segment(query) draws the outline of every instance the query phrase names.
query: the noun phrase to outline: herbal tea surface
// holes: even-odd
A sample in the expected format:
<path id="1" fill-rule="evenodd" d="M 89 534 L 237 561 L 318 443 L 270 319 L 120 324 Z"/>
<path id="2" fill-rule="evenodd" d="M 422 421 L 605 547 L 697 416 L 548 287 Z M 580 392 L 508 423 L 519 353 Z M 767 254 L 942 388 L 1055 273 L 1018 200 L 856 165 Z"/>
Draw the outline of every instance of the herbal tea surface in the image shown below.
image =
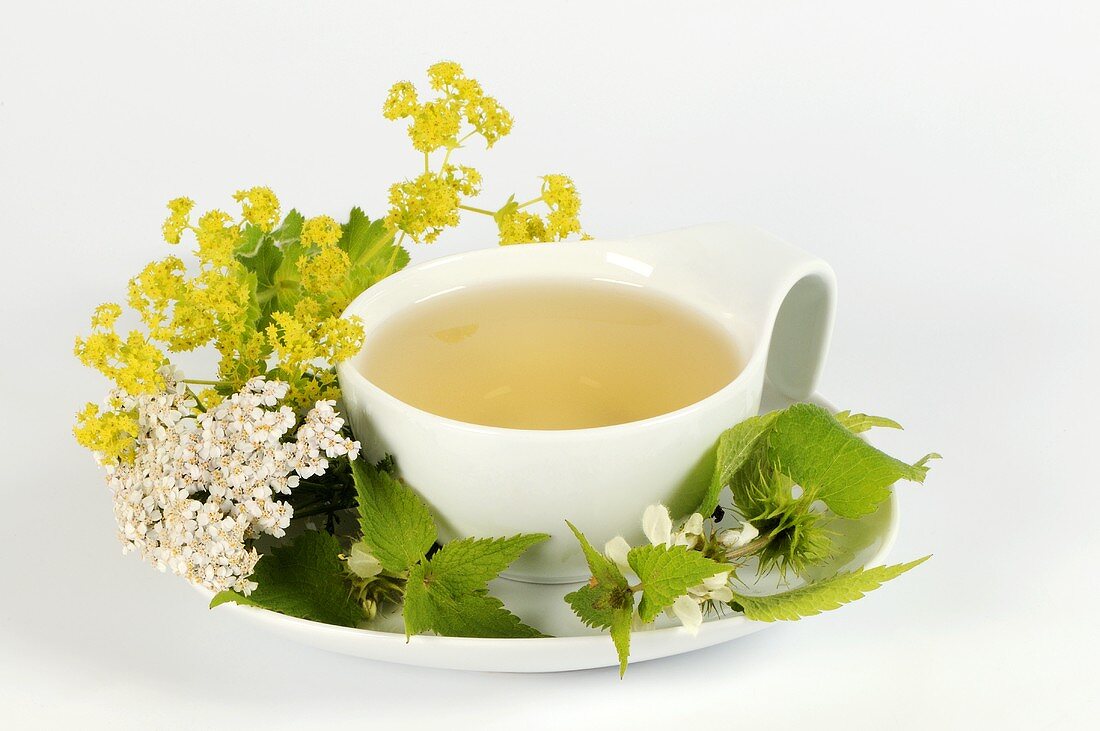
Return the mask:
<path id="1" fill-rule="evenodd" d="M 629 285 L 577 279 L 477 286 L 436 296 L 393 317 L 367 336 L 367 346 L 356 364 L 370 381 L 404 402 L 431 413 L 469 423 L 509 428 L 553 430 L 599 427 L 635 421 L 674 411 L 707 397 L 734 380 L 743 365 L 728 332 L 719 323 L 679 301 Z"/>

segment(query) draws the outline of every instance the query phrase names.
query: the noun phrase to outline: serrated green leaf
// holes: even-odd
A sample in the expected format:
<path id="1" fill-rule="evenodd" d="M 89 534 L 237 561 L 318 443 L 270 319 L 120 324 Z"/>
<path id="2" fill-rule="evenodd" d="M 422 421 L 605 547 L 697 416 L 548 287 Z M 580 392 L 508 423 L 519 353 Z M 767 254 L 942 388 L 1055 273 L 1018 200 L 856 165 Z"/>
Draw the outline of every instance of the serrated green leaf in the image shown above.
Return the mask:
<path id="1" fill-rule="evenodd" d="M 354 600 L 347 574 L 340 558 L 341 547 L 337 538 L 325 532 L 308 531 L 300 535 L 289 545 L 279 545 L 259 559 L 250 578 L 257 583 L 257 587 L 248 597 L 233 591 L 220 591 L 210 602 L 210 608 L 229 602 L 268 609 L 292 616 L 337 625 L 354 627 L 365 618 L 363 610 Z"/>
<path id="2" fill-rule="evenodd" d="M 349 272 L 349 296 L 353 297 L 383 278 L 403 268 L 409 261 L 408 251 L 394 243 L 394 233 L 382 219 L 370 220 L 359 207 L 352 209 L 338 245 L 348 255 L 351 265 Z"/>
<path id="3" fill-rule="evenodd" d="M 412 490 L 388 473 L 379 471 L 363 459 L 352 461 L 352 473 L 357 493 L 359 522 L 362 538 L 387 571 L 400 574 L 422 559 L 435 541 L 436 533 L 435 523 L 426 504 Z"/>
<path id="4" fill-rule="evenodd" d="M 614 594 L 605 590 L 603 586 L 586 584 L 580 588 L 565 595 L 565 600 L 571 607 L 578 618 L 587 626 L 599 629 L 609 629 L 613 622 L 613 613 L 618 608 L 614 606 Z"/>
<path id="5" fill-rule="evenodd" d="M 255 276 L 256 286 L 256 300 L 261 314 L 257 320 L 257 329 L 262 330 L 270 320 L 271 313 L 277 309 L 277 290 L 275 284 L 277 273 L 284 258 L 283 252 L 266 236 L 262 241 L 254 254 L 249 256 L 238 256 L 238 260 L 243 264 L 245 268 Z"/>
<path id="6" fill-rule="evenodd" d="M 544 637 L 538 630 L 523 623 L 520 619 L 505 608 L 499 599 L 485 594 L 478 594 L 455 597 L 445 592 L 435 591 L 418 575 L 422 566 L 418 565 L 411 572 L 409 585 L 406 593 L 404 611 L 406 635 L 410 636 L 431 630 L 440 635 L 458 637 L 507 638 L 521 638 Z"/>
<path id="7" fill-rule="evenodd" d="M 262 242 L 265 238 L 265 232 L 261 229 L 251 224 L 247 224 L 242 232 L 241 236 L 234 250 L 235 255 L 239 257 L 250 257 L 256 254 Z"/>
<path id="8" fill-rule="evenodd" d="M 628 588 L 628 582 L 616 565 L 600 553 L 594 549 L 582 532 L 570 522 L 566 521 L 568 526 L 574 534 L 579 543 L 595 582 L 615 588 Z"/>
<path id="9" fill-rule="evenodd" d="M 449 542 L 433 555 L 430 562 L 433 572 L 452 594 L 457 595 L 474 592 L 484 589 L 489 581 L 494 579 L 530 547 L 549 538 L 548 534 L 521 534 L 506 538 L 468 538 Z"/>
<path id="10" fill-rule="evenodd" d="M 526 549 L 547 537 L 543 534 L 517 536 L 507 539 L 467 539 L 448 543 L 431 557 L 411 567 L 406 588 L 404 615 L 407 636 L 430 630 L 448 636 L 485 637 L 538 637 L 543 635 L 507 610 L 499 599 L 488 595 L 487 583 L 495 577 Z"/>
<path id="11" fill-rule="evenodd" d="M 603 629 L 610 628 L 612 638 L 620 663 L 620 677 L 625 673 L 629 655 L 630 635 L 634 606 L 633 592 L 623 574 L 615 564 L 593 548 L 583 533 L 571 523 L 566 521 L 581 546 L 592 575 L 590 581 L 579 589 L 566 595 L 565 599 L 582 622 L 589 626 Z"/>
<path id="12" fill-rule="evenodd" d="M 845 428 L 854 433 L 861 433 L 877 427 L 883 428 L 902 429 L 902 426 L 896 421 L 883 417 L 869 415 L 860 413 L 855 413 L 848 410 L 836 413 L 835 417 Z"/>
<path id="13" fill-rule="evenodd" d="M 848 518 L 856 518 L 874 511 L 880 503 L 889 497 L 889 486 L 901 479 L 922 483 L 928 470 L 925 463 L 933 454 L 912 465 L 896 459 L 875 448 L 845 428 L 827 410 L 812 404 L 795 404 L 780 412 L 767 436 L 770 460 L 782 469 L 793 481 L 807 490 L 812 490 L 835 514 Z"/>
<path id="14" fill-rule="evenodd" d="M 305 254 L 305 247 L 297 241 L 284 244 L 282 260 L 272 276 L 270 286 L 274 293 L 273 310 L 291 312 L 301 298 L 301 292 L 300 273 L 298 267 L 299 260 Z"/>
<path id="15" fill-rule="evenodd" d="M 771 412 L 766 414 L 749 418 L 728 429 L 719 437 L 715 468 L 708 490 L 700 504 L 695 511 L 706 517 L 711 515 L 715 509 L 722 491 L 735 477 L 762 449 L 764 437 L 778 416 L 780 412 Z"/>
<path id="16" fill-rule="evenodd" d="M 629 607 L 613 610 L 610 634 L 618 655 L 620 678 L 624 676 L 628 664 L 632 626 L 633 609 Z"/>
<path id="17" fill-rule="evenodd" d="M 927 560 L 928 556 L 908 563 L 858 570 L 842 574 L 789 591 L 768 596 L 750 596 L 735 594 L 731 605 L 743 612 L 749 619 L 768 622 L 779 620 L 793 620 L 831 610 L 862 597 L 868 592 L 877 588 L 883 583 L 894 578 Z"/>
<path id="18" fill-rule="evenodd" d="M 272 240 L 281 245 L 299 241 L 302 227 L 304 222 L 304 217 L 297 210 L 293 209 L 288 212 L 280 226 L 271 232 L 270 236 Z"/>
<path id="19" fill-rule="evenodd" d="M 688 589 L 723 571 L 729 571 L 731 567 L 717 562 L 683 546 L 646 545 L 632 548 L 628 554 L 628 563 L 641 580 L 642 596 L 639 606 L 639 614 L 643 622 L 650 623 L 666 608 L 672 605 L 677 598 L 687 593 Z"/>

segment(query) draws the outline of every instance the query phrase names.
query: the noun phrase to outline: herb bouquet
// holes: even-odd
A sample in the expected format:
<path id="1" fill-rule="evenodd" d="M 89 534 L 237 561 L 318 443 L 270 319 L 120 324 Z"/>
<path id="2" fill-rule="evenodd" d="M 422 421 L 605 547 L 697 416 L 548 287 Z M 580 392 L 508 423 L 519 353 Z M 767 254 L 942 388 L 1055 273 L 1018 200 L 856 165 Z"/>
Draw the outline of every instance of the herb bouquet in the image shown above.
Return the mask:
<path id="1" fill-rule="evenodd" d="M 379 611 L 401 612 L 406 633 L 480 637 L 541 637 L 488 592 L 488 583 L 544 535 L 468 538 L 439 544 L 432 514 L 413 488 L 402 483 L 393 460 L 367 464 L 343 417 L 334 365 L 360 351 L 365 336 L 358 320 L 340 314 L 359 293 L 408 264 L 407 243 L 432 243 L 465 212 L 493 218 L 501 246 L 581 237 L 580 198 L 570 177 L 545 174 L 539 190 L 521 203 L 512 196 L 495 209 L 469 205 L 482 188 L 480 171 L 454 161 L 472 139 L 491 147 L 512 130 L 512 115 L 454 62 L 429 67 L 430 99 L 408 82 L 394 83 L 382 107 L 386 119 L 405 120 L 412 147 L 423 156 L 423 170 L 389 188 L 389 211 L 376 220 L 355 207 L 344 220 L 286 211 L 270 188 L 256 187 L 236 192 L 237 215 L 214 209 L 197 216 L 190 198 L 172 199 L 162 233 L 169 246 L 194 241 L 193 261 L 172 254 L 143 268 L 127 285 L 128 314 L 115 302 L 96 307 L 88 334 L 76 340 L 75 355 L 115 383 L 102 405 L 89 403 L 78 413 L 74 433 L 104 469 L 124 552 L 135 551 L 162 571 L 170 571 L 214 593 L 211 606 L 234 602 L 336 625 L 369 627 Z M 930 455 L 911 465 L 883 454 L 856 435 L 874 426 L 897 427 L 890 420 L 800 404 L 737 424 L 721 436 L 711 487 L 693 514 L 675 522 L 665 506 L 651 506 L 641 518 L 649 544 L 633 547 L 618 537 L 599 550 L 572 526 L 593 576 L 565 598 L 582 623 L 609 630 L 625 672 L 631 635 L 667 612 L 695 632 L 708 612 L 739 612 L 754 620 L 795 619 L 847 603 L 920 562 L 855 571 L 763 597 L 747 584 L 754 574 L 804 575 L 833 556 L 831 521 L 874 512 L 896 480 L 923 481 Z M 218 365 L 197 379 L 174 368 L 169 354 L 206 349 Z"/>

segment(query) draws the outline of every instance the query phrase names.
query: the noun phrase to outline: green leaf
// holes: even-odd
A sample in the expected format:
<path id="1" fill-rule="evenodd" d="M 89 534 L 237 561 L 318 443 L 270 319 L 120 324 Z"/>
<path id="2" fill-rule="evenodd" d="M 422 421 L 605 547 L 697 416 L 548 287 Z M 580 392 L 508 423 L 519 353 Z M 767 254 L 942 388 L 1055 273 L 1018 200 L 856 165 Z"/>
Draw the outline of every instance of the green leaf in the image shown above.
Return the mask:
<path id="1" fill-rule="evenodd" d="M 431 630 L 441 635 L 475 637 L 538 637 L 543 635 L 535 629 L 526 625 L 504 607 L 501 601 L 488 595 L 487 584 L 528 548 L 548 537 L 544 533 L 497 539 L 464 539 L 446 544 L 430 558 L 411 567 L 406 588 L 404 615 L 407 636 Z"/>
<path id="2" fill-rule="evenodd" d="M 370 220 L 359 207 L 354 207 L 350 213 L 348 222 L 343 227 L 342 235 L 338 245 L 348 256 L 351 263 L 349 274 L 350 290 L 348 294 L 353 297 L 383 278 L 403 268 L 409 261 L 408 251 L 394 243 L 394 233 L 385 223 L 383 219 Z"/>
<path id="3" fill-rule="evenodd" d="M 279 545 L 260 558 L 250 578 L 259 585 L 248 597 L 231 590 L 219 592 L 210 603 L 211 608 L 227 602 L 264 608 L 292 616 L 337 625 L 354 627 L 365 618 L 364 612 L 354 599 L 346 571 L 340 557 L 341 548 L 338 539 L 325 532 L 309 531 L 300 535 L 289 545 Z"/>
<path id="4" fill-rule="evenodd" d="M 485 588 L 488 582 L 495 578 L 530 547 L 549 538 L 548 534 L 521 534 L 507 538 L 468 538 L 449 542 L 433 555 L 430 561 L 434 573 L 450 592 L 456 595 L 475 592 Z"/>
<path id="5" fill-rule="evenodd" d="M 407 636 L 431 630 L 443 636 L 498 638 L 520 638 L 543 637 L 541 632 L 525 624 L 515 615 L 508 611 L 500 600 L 483 592 L 458 596 L 453 595 L 433 582 L 431 576 L 425 574 L 430 568 L 424 564 L 419 564 L 411 570 L 406 592 L 404 613 Z"/>
<path id="6" fill-rule="evenodd" d="M 270 320 L 271 313 L 277 309 L 277 290 L 275 284 L 277 273 L 283 262 L 284 254 L 269 238 L 265 237 L 262 241 L 254 254 L 250 256 L 238 256 L 239 261 L 243 264 L 246 269 L 254 274 L 256 281 L 256 300 L 260 309 L 260 316 L 257 322 L 256 328 L 261 331 Z"/>
<path id="7" fill-rule="evenodd" d="M 265 234 L 263 230 L 251 224 L 247 224 L 241 235 L 241 237 L 236 246 L 234 252 L 239 257 L 250 257 L 256 255 L 261 243 L 265 238 Z"/>
<path id="8" fill-rule="evenodd" d="M 927 560 L 928 556 L 908 563 L 858 570 L 842 574 L 789 591 L 769 596 L 748 596 L 735 594 L 731 605 L 743 612 L 749 619 L 768 622 L 779 620 L 793 620 L 831 610 L 863 597 L 865 593 L 878 588 L 881 584 L 902 574 Z"/>
<path id="9" fill-rule="evenodd" d="M 732 567 L 717 562 L 683 546 L 646 545 L 632 548 L 628 554 L 629 565 L 639 577 L 642 587 L 642 596 L 639 606 L 639 614 L 643 622 L 650 623 L 666 608 L 672 605 L 677 598 L 687 593 L 688 589 L 723 571 L 729 571 Z"/>
<path id="10" fill-rule="evenodd" d="M 856 518 L 874 511 L 881 502 L 889 497 L 889 486 L 901 479 L 922 483 L 928 470 L 924 463 L 938 455 L 929 455 L 911 466 L 873 447 L 846 429 L 827 410 L 815 405 L 803 403 L 792 405 L 779 414 L 768 436 L 769 455 L 773 464 L 778 464 L 793 481 L 807 490 L 812 490 L 835 514 L 848 518 Z"/>
<path id="11" fill-rule="evenodd" d="M 717 448 L 716 466 L 708 490 L 701 503 L 695 511 L 706 517 L 713 513 L 717 505 L 721 492 L 731 481 L 759 452 L 762 440 L 778 416 L 780 412 L 771 412 L 764 415 L 751 417 L 728 429 L 720 436 Z"/>
<path id="12" fill-rule="evenodd" d="M 845 428 L 854 433 L 861 433 L 877 427 L 897 429 L 902 429 L 902 426 L 896 421 L 883 417 L 875 416 L 859 413 L 852 413 L 848 410 L 836 413 L 835 417 Z"/>
<path id="13" fill-rule="evenodd" d="M 586 585 L 566 595 L 565 599 L 582 622 L 591 627 L 610 630 L 620 663 L 620 677 L 625 673 L 629 655 L 630 635 L 634 605 L 633 593 L 626 579 L 616 565 L 593 548 L 585 536 L 572 523 L 566 522 L 580 544 L 593 577 Z"/>
<path id="14" fill-rule="evenodd" d="M 298 267 L 299 259 L 305 254 L 305 247 L 300 243 L 296 241 L 285 245 L 282 251 L 283 255 L 280 263 L 271 277 L 270 286 L 274 293 L 273 311 L 292 311 L 301 298 L 300 273 Z"/>
<path id="15" fill-rule="evenodd" d="M 292 208 L 287 214 L 280 226 L 271 232 L 270 236 L 278 244 L 283 245 L 299 241 L 302 227 L 304 222 L 304 217 L 296 210 Z"/>
<path id="16" fill-rule="evenodd" d="M 618 655 L 620 678 L 624 676 L 627 667 L 630 649 L 631 630 L 633 610 L 629 607 L 614 610 L 612 617 L 612 623 L 610 629 L 610 634 Z"/>
<path id="17" fill-rule="evenodd" d="M 435 523 L 426 504 L 409 488 L 387 472 L 381 472 L 363 459 L 352 461 L 352 474 L 357 493 L 359 521 L 363 540 L 387 570 L 398 575 L 423 558 L 436 539 Z"/>

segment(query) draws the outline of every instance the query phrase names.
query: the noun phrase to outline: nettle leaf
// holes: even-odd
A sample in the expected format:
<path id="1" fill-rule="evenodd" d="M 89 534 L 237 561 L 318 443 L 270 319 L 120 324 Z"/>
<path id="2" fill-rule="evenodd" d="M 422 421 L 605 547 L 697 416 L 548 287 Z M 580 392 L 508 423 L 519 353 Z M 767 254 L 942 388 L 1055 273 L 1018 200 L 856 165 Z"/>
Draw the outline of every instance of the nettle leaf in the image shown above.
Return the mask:
<path id="1" fill-rule="evenodd" d="M 398 574 L 403 573 L 424 557 L 435 541 L 436 535 L 435 523 L 426 504 L 411 489 L 387 472 L 382 472 L 362 459 L 352 461 L 352 474 L 357 493 L 359 521 L 363 539 L 386 570 Z"/>
<path id="2" fill-rule="evenodd" d="M 620 663 L 620 677 L 625 673 L 629 656 L 630 636 L 634 605 L 633 593 L 625 577 L 615 564 L 593 548 L 585 536 L 572 523 L 567 523 L 580 544 L 592 575 L 590 581 L 583 587 L 565 596 L 575 614 L 588 626 L 601 629 L 609 629 Z"/>
<path id="3" fill-rule="evenodd" d="M 719 440 L 715 471 L 708 491 L 696 512 L 707 515 L 712 513 L 723 488 L 732 486 L 736 503 L 750 493 L 744 486 L 759 483 L 759 475 L 777 468 L 806 490 L 812 490 L 835 514 L 853 519 L 874 511 L 889 495 L 889 486 L 901 479 L 922 483 L 928 469 L 926 462 L 939 456 L 931 453 L 912 465 L 896 459 L 868 444 L 854 433 L 876 426 L 892 426 L 896 423 L 886 418 L 841 412 L 839 420 L 822 407 L 800 402 L 785 409 L 748 419 L 723 433 Z M 756 506 L 738 505 L 752 512 Z"/>
<path id="4" fill-rule="evenodd" d="M 908 563 L 858 570 L 842 574 L 789 591 L 768 596 L 748 596 L 735 594 L 731 606 L 753 620 L 769 622 L 779 620 L 793 620 L 831 610 L 863 597 L 866 593 L 922 563 L 930 557 L 926 557 Z"/>
<path id="5" fill-rule="evenodd" d="M 885 428 L 900 429 L 904 428 L 898 422 L 884 417 L 875 416 L 859 413 L 853 413 L 848 410 L 836 413 L 835 417 L 840 424 L 853 433 L 861 433 L 877 427 Z"/>
<path id="6" fill-rule="evenodd" d="M 456 595 L 475 592 L 485 588 L 488 582 L 494 579 L 529 548 L 549 538 L 548 534 L 520 534 L 507 538 L 468 538 L 449 542 L 433 555 L 430 561 L 433 570 L 450 591 Z"/>
<path id="7" fill-rule="evenodd" d="M 889 497 L 889 486 L 901 479 L 921 483 L 929 469 L 925 463 L 939 455 L 931 454 L 911 465 L 896 459 L 870 445 L 844 427 L 827 410 L 815 405 L 802 403 L 792 405 L 779 414 L 767 438 L 770 458 L 796 483 L 812 491 L 836 514 L 848 518 L 856 518 L 874 511 L 880 503 Z"/>
<path id="8" fill-rule="evenodd" d="M 639 614 L 643 622 L 650 623 L 678 598 L 688 593 L 688 589 L 723 571 L 729 571 L 732 567 L 717 562 L 683 546 L 646 545 L 633 548 L 628 552 L 628 563 L 641 580 L 642 596 L 639 606 Z"/>
<path id="9" fill-rule="evenodd" d="M 471 637 L 542 637 L 542 633 L 527 625 L 505 608 L 500 600 L 489 595 L 487 584 L 531 546 L 546 539 L 546 534 L 530 534 L 497 539 L 465 539 L 447 543 L 431 557 L 410 568 L 406 590 L 404 616 L 407 636 L 431 630 L 441 635 Z"/>
<path id="10" fill-rule="evenodd" d="M 694 511 L 706 516 L 711 515 L 716 508 L 721 491 L 728 485 L 743 468 L 751 462 L 761 449 L 762 441 L 780 413 L 771 412 L 766 414 L 749 418 L 728 429 L 720 436 L 717 448 L 716 466 L 707 492 L 698 508 Z"/>
<path id="11" fill-rule="evenodd" d="M 309 531 L 300 535 L 289 545 L 279 545 L 260 558 L 250 578 L 259 585 L 248 597 L 231 590 L 219 592 L 210 603 L 211 608 L 229 602 L 267 609 L 296 617 L 337 625 L 353 627 L 366 618 L 363 611 L 354 599 L 349 580 L 340 556 L 341 548 L 338 540 L 327 532 Z"/>

